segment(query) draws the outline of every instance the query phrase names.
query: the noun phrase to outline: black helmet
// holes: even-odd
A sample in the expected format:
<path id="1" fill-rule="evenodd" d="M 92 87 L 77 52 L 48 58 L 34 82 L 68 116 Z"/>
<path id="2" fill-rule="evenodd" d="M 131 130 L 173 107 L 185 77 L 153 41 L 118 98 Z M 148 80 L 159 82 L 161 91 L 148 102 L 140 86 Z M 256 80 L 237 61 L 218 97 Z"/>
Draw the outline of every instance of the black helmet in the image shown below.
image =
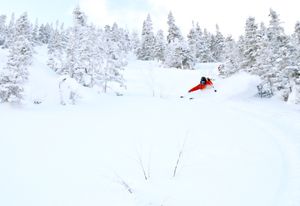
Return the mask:
<path id="1" fill-rule="evenodd" d="M 206 84 L 206 80 L 207 82 L 206 78 L 207 77 L 201 77 L 200 84 Z"/>

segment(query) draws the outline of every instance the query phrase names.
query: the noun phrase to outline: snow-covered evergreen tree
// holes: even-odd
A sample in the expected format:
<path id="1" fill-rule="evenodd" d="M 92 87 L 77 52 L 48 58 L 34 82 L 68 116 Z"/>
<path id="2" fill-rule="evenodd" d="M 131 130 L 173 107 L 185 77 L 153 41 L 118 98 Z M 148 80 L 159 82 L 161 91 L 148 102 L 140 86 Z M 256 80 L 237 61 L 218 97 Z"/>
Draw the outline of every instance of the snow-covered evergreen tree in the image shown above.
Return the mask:
<path id="1" fill-rule="evenodd" d="M 243 53 L 242 62 L 242 66 L 241 64 L 242 69 L 248 72 L 254 72 L 254 70 L 257 70 L 257 59 L 259 54 L 260 46 L 259 48 L 258 28 L 257 24 L 255 22 L 255 18 L 253 17 L 249 17 L 246 21 L 245 31 L 244 40 L 242 47 Z"/>
<path id="2" fill-rule="evenodd" d="M 5 43 L 7 36 L 6 38 L 7 33 L 6 22 L 6 15 L 0 15 L 0 47 L 4 47 L 3 46 Z"/>
<path id="3" fill-rule="evenodd" d="M 207 31 L 205 31 L 205 35 L 202 31 L 198 23 L 197 23 L 195 27 L 193 24 L 193 27 L 190 31 L 189 35 L 188 36 L 188 40 L 191 51 L 192 54 L 197 62 L 210 62 L 211 60 L 211 53 L 209 47 L 209 40 L 207 37 Z"/>
<path id="4" fill-rule="evenodd" d="M 124 52 L 121 46 L 118 41 L 115 41 L 113 33 L 115 31 L 108 26 L 107 26 L 105 30 L 104 38 L 106 43 L 105 42 L 104 53 L 104 62 L 101 75 L 101 82 L 104 93 L 105 91 L 106 93 L 109 87 L 109 84 L 116 83 L 121 87 L 125 87 L 125 81 L 122 73 L 124 69 L 124 67 L 127 63 L 125 59 Z"/>
<path id="5" fill-rule="evenodd" d="M 0 75 L 0 98 L 1 102 L 5 102 L 18 103 L 22 100 L 24 88 L 23 85 L 28 78 L 28 67 L 31 63 L 32 55 L 33 53 L 31 33 L 30 28 L 30 24 L 26 13 L 23 13 L 16 22 L 15 29 L 13 36 L 13 42 L 10 46 L 8 60 L 6 67 L 3 68 Z"/>
<path id="6" fill-rule="evenodd" d="M 74 25 L 69 34 L 69 39 L 67 49 L 67 60 L 65 65 L 65 69 L 68 70 L 70 76 L 84 86 L 91 87 L 94 85 L 93 72 L 92 58 L 93 53 L 94 41 L 91 34 L 91 28 L 87 24 L 86 15 L 81 11 L 79 7 L 76 7 L 73 12 Z"/>
<path id="7" fill-rule="evenodd" d="M 138 59 L 143 60 L 154 60 L 155 52 L 155 39 L 153 31 L 152 22 L 150 15 L 148 14 L 147 18 L 143 23 L 142 36 L 141 45 L 138 51 Z"/>
<path id="8" fill-rule="evenodd" d="M 59 31 L 60 31 L 61 41 L 62 39 L 62 45 L 64 49 L 66 49 L 69 37 L 68 36 L 69 29 L 65 29 L 64 24 L 65 23 L 61 23 Z"/>
<path id="9" fill-rule="evenodd" d="M 257 62 L 258 68 L 255 73 L 262 77 L 262 83 L 259 88 L 260 93 L 266 93 L 270 96 L 275 95 L 286 101 L 289 97 L 291 90 L 291 81 L 288 72 L 285 70 L 289 67 L 295 65 L 295 63 L 293 60 L 295 57 L 296 48 L 292 45 L 291 40 L 285 33 L 280 21 L 279 16 L 276 12 L 270 9 L 270 21 L 268 29 L 262 23 L 260 30 L 258 31 L 259 37 L 259 46 Z"/>
<path id="10" fill-rule="evenodd" d="M 294 32 L 289 39 L 288 50 L 289 48 L 289 65 L 284 71 L 286 77 L 288 77 L 289 82 L 289 86 L 290 92 L 287 101 L 291 103 L 300 104 L 300 22 L 296 22 Z"/>
<path id="11" fill-rule="evenodd" d="M 172 67 L 184 69 L 192 69 L 195 63 L 195 59 L 192 53 L 188 44 L 182 36 L 180 31 L 178 27 L 176 26 L 174 17 L 173 16 L 171 12 L 170 12 L 168 16 L 168 32 L 167 41 L 168 43 L 166 47 L 165 53 L 164 64 L 169 67 Z"/>
<path id="12" fill-rule="evenodd" d="M 12 13 L 9 24 L 7 28 L 7 32 L 6 39 L 4 47 L 7 48 L 11 47 L 10 46 L 13 42 L 14 35 L 15 29 L 15 15 L 16 14 Z"/>
<path id="13" fill-rule="evenodd" d="M 196 40 L 197 38 L 196 45 L 197 50 L 196 54 L 196 58 L 198 62 L 207 62 L 211 61 L 208 59 L 210 59 L 209 42 L 208 43 L 205 39 L 205 36 L 200 27 L 198 23 L 197 22 L 195 30 L 196 34 Z"/>
<path id="14" fill-rule="evenodd" d="M 32 37 L 34 45 L 38 45 L 42 42 L 39 41 L 39 30 L 38 19 L 36 19 L 35 24 L 32 31 Z"/>
<path id="15" fill-rule="evenodd" d="M 158 31 L 155 38 L 155 42 L 154 55 L 155 59 L 159 60 L 160 61 L 164 61 L 164 56 L 166 45 L 166 43 L 164 35 L 162 30 L 158 30 Z"/>
<path id="16" fill-rule="evenodd" d="M 222 57 L 224 50 L 224 44 L 225 38 L 221 32 L 220 33 L 219 27 L 220 26 L 216 25 L 216 35 L 212 36 L 211 43 L 211 45 L 212 57 L 215 62 L 220 62 L 224 60 L 220 57 Z"/>
<path id="17" fill-rule="evenodd" d="M 291 37 L 290 41 L 294 48 L 294 51 L 291 56 L 293 63 L 294 63 L 293 66 L 297 66 L 300 67 L 300 22 L 298 22 L 295 24 L 295 28 L 294 32 Z"/>
<path id="18" fill-rule="evenodd" d="M 56 28 L 54 32 L 49 41 L 48 48 L 48 60 L 47 65 L 53 70 L 59 74 L 67 74 L 67 70 L 66 72 L 64 65 L 65 57 L 65 47 L 66 43 L 63 37 L 63 30 L 59 30 L 58 25 L 58 21 L 56 24 Z"/>
<path id="19" fill-rule="evenodd" d="M 191 54 L 196 60 L 197 56 L 198 49 L 197 46 L 197 42 L 199 38 L 194 25 L 194 21 L 191 29 L 189 32 L 188 37 L 187 35 L 188 41 L 188 42 L 190 49 Z"/>
<path id="20" fill-rule="evenodd" d="M 294 35 L 293 35 L 296 40 L 297 40 L 296 43 L 300 45 L 300 21 L 296 22 L 295 26 Z"/>
<path id="21" fill-rule="evenodd" d="M 269 69 L 267 71 L 264 75 L 264 79 L 268 80 L 275 94 L 278 94 L 283 100 L 287 100 L 290 90 L 290 86 L 288 82 L 288 78 L 285 75 L 284 69 L 289 65 L 289 56 L 288 39 L 286 35 L 284 34 L 284 30 L 282 26 L 280 21 L 279 16 L 276 12 L 271 9 L 269 15 L 271 19 L 269 26 L 267 29 L 267 33 L 268 41 L 266 50 L 264 50 L 268 53 L 264 55 L 269 58 L 266 58 L 266 65 L 269 65 Z"/>
<path id="22" fill-rule="evenodd" d="M 130 48 L 130 43 L 129 32 L 127 30 L 123 30 L 125 29 L 119 27 L 117 23 L 114 23 L 112 27 L 111 28 L 111 37 L 112 41 L 117 43 L 120 50 L 126 53 L 129 52 Z"/>
<path id="23" fill-rule="evenodd" d="M 236 73 L 240 69 L 241 53 L 238 45 L 231 36 L 230 36 L 225 39 L 224 48 L 224 53 L 223 58 L 225 59 L 224 64 L 220 65 L 218 69 L 219 69 L 219 75 L 223 77 L 227 77 L 232 75 Z M 240 38 L 240 43 L 242 40 L 242 38 Z"/>
<path id="24" fill-rule="evenodd" d="M 39 29 L 38 32 L 38 38 L 39 42 L 43 43 L 44 44 L 48 44 L 50 39 L 53 32 L 53 27 L 48 22 L 46 25 L 42 24 Z"/>
<path id="25" fill-rule="evenodd" d="M 15 49 L 14 52 L 10 52 L 13 54 L 17 54 L 15 55 L 21 54 L 19 58 L 21 57 L 21 59 L 19 59 L 20 63 L 26 66 L 30 65 L 32 63 L 33 47 L 30 23 L 26 12 L 23 14 L 17 19 L 14 34 L 13 49 Z"/>
<path id="26" fill-rule="evenodd" d="M 298 66 L 291 66 L 286 68 L 286 74 L 288 75 L 290 86 L 290 92 L 287 101 L 294 104 L 300 104 L 300 67 Z"/>
<path id="27" fill-rule="evenodd" d="M 93 39 L 94 44 L 91 48 L 91 55 L 90 53 L 91 61 L 91 68 L 93 68 L 93 76 L 92 74 L 93 80 L 93 84 L 100 88 L 104 91 L 103 86 L 104 88 L 105 76 L 104 71 L 105 63 L 105 59 L 106 57 L 105 52 L 108 42 L 102 29 L 98 29 L 93 26 L 91 26 L 91 35 L 90 39 Z"/>
<path id="28" fill-rule="evenodd" d="M 182 34 L 181 33 L 178 27 L 175 23 L 175 20 L 171 11 L 170 11 L 168 15 L 168 19 L 167 23 L 168 25 L 168 29 L 167 42 L 170 43 L 175 41 L 176 38 L 177 40 L 178 41 L 183 40 Z"/>
<path id="29" fill-rule="evenodd" d="M 131 51 L 137 55 L 138 55 L 138 51 L 140 43 L 140 39 L 138 33 L 135 31 L 133 31 L 130 35 L 130 47 Z"/>
<path id="30" fill-rule="evenodd" d="M 199 45 L 200 43 L 199 47 L 200 51 L 198 51 L 199 53 L 199 57 L 201 62 L 213 62 L 217 61 L 213 58 L 213 54 L 212 45 L 213 35 L 210 34 L 207 30 L 208 29 L 204 29 L 203 32 L 203 40 L 202 44 L 200 40 Z"/>
<path id="31" fill-rule="evenodd" d="M 274 95 L 272 85 L 270 79 L 271 78 L 267 75 L 269 71 L 273 69 L 271 64 L 269 63 L 270 61 L 269 40 L 267 30 L 267 28 L 264 23 L 261 23 L 258 32 L 258 43 L 259 47 L 257 59 L 257 69 L 254 70 L 253 73 L 258 75 L 261 77 L 262 81 L 257 87 L 259 96 L 264 97 L 271 97 Z"/>
<path id="32" fill-rule="evenodd" d="M 262 22 L 258 30 L 258 39 L 257 39 L 259 47 L 257 59 L 257 68 L 258 69 L 254 70 L 254 73 L 262 77 L 264 76 L 271 67 L 271 65 L 269 65 L 267 59 L 269 58 L 268 45 L 269 41 L 267 33 L 267 29 L 264 23 Z"/>
<path id="33" fill-rule="evenodd" d="M 275 70 L 277 69 L 281 70 L 287 65 L 281 65 L 284 64 L 283 59 L 284 58 L 282 58 L 286 51 L 285 52 L 287 41 L 287 37 L 284 33 L 284 30 L 282 26 L 280 21 L 279 16 L 276 12 L 271 9 L 269 15 L 271 18 L 269 27 L 267 29 L 267 33 L 269 41 L 269 45 L 268 45 L 272 55 L 270 63 L 274 66 Z"/>
<path id="34" fill-rule="evenodd" d="M 191 54 L 189 46 L 187 42 L 183 40 L 177 39 L 175 39 L 175 40 L 169 43 L 166 48 L 165 53 L 165 59 L 164 64 L 169 67 L 172 67 L 184 69 L 192 69 L 195 63 L 195 61 L 193 55 Z"/>

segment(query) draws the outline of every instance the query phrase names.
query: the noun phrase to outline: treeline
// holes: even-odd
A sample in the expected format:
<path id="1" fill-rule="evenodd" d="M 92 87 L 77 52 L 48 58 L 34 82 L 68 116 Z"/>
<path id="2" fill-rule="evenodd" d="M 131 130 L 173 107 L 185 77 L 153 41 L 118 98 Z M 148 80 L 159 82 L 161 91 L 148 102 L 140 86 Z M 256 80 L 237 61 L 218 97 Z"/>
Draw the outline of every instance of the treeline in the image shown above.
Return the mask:
<path id="1" fill-rule="evenodd" d="M 218 62 L 222 63 L 219 69 L 221 76 L 228 77 L 238 72 L 243 71 L 260 76 L 261 80 L 261 84 L 257 86 L 259 96 L 264 97 L 271 97 L 275 95 L 285 101 L 289 101 L 295 103 L 300 103 L 300 22 L 296 22 L 294 34 L 289 35 L 285 34 L 278 14 L 271 9 L 269 14 L 270 20 L 267 26 L 263 23 L 257 24 L 254 17 L 249 17 L 246 21 L 244 34 L 240 36 L 237 41 L 230 36 L 224 36 L 220 31 L 218 26 L 216 26 L 216 34 L 211 34 L 205 29 L 201 29 L 198 24 L 194 24 L 186 39 L 182 36 L 180 30 L 176 25 L 172 12 L 168 16 L 168 34 L 166 40 L 161 29 L 154 35 L 150 16 L 144 21 L 142 33 L 141 43 L 137 53 L 138 58 L 142 60 L 159 60 L 163 62 L 165 66 L 171 67 L 192 69 L 195 63 L 212 62 Z"/>
<path id="2" fill-rule="evenodd" d="M 120 28 L 116 23 L 111 26 L 100 28 L 88 23 L 86 15 L 78 7 L 73 10 L 73 26 L 65 29 L 63 24 L 34 24 L 30 23 L 26 13 L 22 15 L 15 21 L 14 14 L 7 23 L 5 15 L 0 16 L 0 46 L 4 49 L 9 49 L 8 62 L 4 68 L 0 68 L 0 102 L 20 102 L 24 88 L 24 84 L 28 77 L 28 68 L 31 63 L 35 46 L 46 44 L 48 48 L 48 66 L 60 75 L 67 75 L 74 79 L 80 84 L 87 87 L 97 86 L 105 92 L 113 82 L 124 86 L 122 71 L 126 63 L 126 57 L 129 52 L 134 52 L 139 60 L 158 60 L 166 67 L 173 67 L 183 69 L 193 69 L 196 63 L 209 62 L 221 62 L 220 76 L 227 77 L 241 71 L 245 71 L 260 76 L 262 81 L 258 88 L 258 94 L 262 97 L 278 96 L 285 101 L 292 101 L 300 104 L 300 22 L 296 23 L 294 33 L 290 35 L 285 34 L 278 15 L 274 10 L 269 11 L 270 20 L 268 26 L 263 23 L 258 25 L 253 17 L 248 18 L 245 25 L 245 32 L 236 40 L 229 36 L 224 36 L 220 31 L 218 25 L 214 34 L 200 27 L 198 23 L 193 23 L 187 37 L 183 36 L 175 21 L 173 14 L 170 12 L 166 20 L 168 25 L 167 36 L 161 29 L 154 33 L 150 14 L 143 23 L 141 34 Z"/>
<path id="3" fill-rule="evenodd" d="M 31 64 L 35 46 L 46 44 L 48 48 L 48 66 L 60 75 L 66 75 L 74 79 L 80 84 L 87 87 L 92 87 L 96 86 L 106 92 L 112 82 L 124 87 L 124 79 L 122 75 L 122 71 L 127 63 L 126 60 L 126 54 L 133 49 L 128 31 L 118 27 L 117 23 L 102 29 L 88 23 L 86 15 L 78 8 L 75 8 L 73 12 L 73 26 L 65 29 L 63 24 L 56 23 L 55 25 L 51 24 L 33 25 L 29 22 L 27 13 L 22 14 L 15 22 L 13 14 L 9 24 L 6 24 L 6 16 L 0 16 L 0 46 L 9 51 L 8 60 L 5 67 L 0 69 L 0 101 L 5 102 L 18 103 L 23 99 L 24 85 L 28 78 L 28 68 Z"/>

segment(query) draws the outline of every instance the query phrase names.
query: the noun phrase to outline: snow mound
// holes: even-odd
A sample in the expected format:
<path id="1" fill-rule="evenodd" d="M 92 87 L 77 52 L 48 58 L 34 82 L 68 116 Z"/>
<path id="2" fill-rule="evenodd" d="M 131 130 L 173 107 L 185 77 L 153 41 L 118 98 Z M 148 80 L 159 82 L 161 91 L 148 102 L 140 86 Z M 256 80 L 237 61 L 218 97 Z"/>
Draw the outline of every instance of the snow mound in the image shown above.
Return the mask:
<path id="1" fill-rule="evenodd" d="M 257 86 L 260 82 L 260 81 L 259 77 L 243 72 L 237 74 L 225 79 L 221 79 L 215 82 L 216 89 L 217 87 L 218 89 L 218 94 L 222 97 L 228 98 L 231 99 L 246 99 L 254 97 L 257 93 Z"/>

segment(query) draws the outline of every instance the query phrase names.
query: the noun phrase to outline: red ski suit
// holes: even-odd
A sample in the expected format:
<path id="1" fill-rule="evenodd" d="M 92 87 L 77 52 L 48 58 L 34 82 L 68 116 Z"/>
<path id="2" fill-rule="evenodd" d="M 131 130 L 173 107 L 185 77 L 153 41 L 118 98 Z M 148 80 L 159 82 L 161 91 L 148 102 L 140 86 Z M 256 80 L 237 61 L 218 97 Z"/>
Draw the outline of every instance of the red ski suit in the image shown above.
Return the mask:
<path id="1" fill-rule="evenodd" d="M 207 80 L 205 84 L 201 84 L 201 83 L 194 87 L 188 91 L 189 93 L 192 92 L 199 90 L 203 90 L 209 86 L 213 86 L 213 84 L 211 80 Z"/>

